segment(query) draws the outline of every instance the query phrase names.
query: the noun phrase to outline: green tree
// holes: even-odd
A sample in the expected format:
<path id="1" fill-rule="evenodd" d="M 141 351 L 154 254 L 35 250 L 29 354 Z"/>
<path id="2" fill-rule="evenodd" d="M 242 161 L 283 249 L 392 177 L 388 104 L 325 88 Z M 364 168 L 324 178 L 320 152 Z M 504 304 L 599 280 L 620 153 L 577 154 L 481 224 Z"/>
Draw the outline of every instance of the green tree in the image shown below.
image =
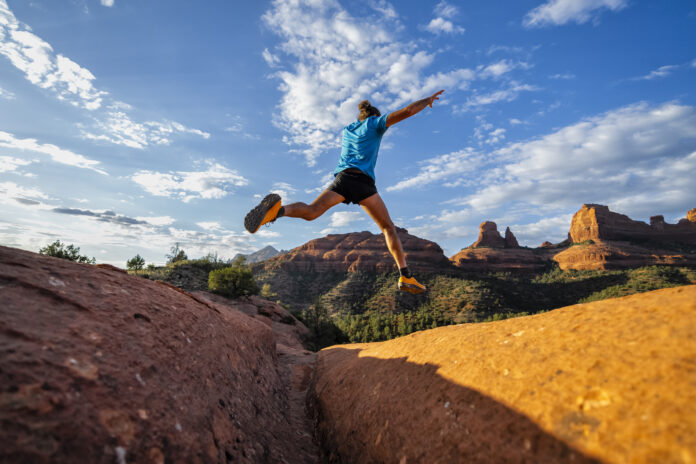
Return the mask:
<path id="1" fill-rule="evenodd" d="M 261 291 L 261 295 L 262 297 L 270 300 L 278 295 L 274 292 L 273 292 L 271 287 L 269 283 L 266 283 L 262 285 Z"/>
<path id="2" fill-rule="evenodd" d="M 179 242 L 176 242 L 175 245 L 170 248 L 170 253 L 166 255 L 167 261 L 168 264 L 175 263 L 179 261 L 183 261 L 188 259 L 188 258 L 184 250 L 180 248 Z"/>
<path id="3" fill-rule="evenodd" d="M 84 255 L 80 255 L 80 248 L 71 244 L 66 246 L 58 240 L 38 250 L 40 254 L 68 260 L 80 263 L 95 264 L 96 262 L 94 257 L 90 258 Z"/>
<path id="4" fill-rule="evenodd" d="M 135 271 L 136 273 L 141 270 L 142 270 L 145 264 L 145 260 L 138 254 L 126 262 L 127 269 L 130 270 Z"/>
<path id="5" fill-rule="evenodd" d="M 225 296 L 235 298 L 250 295 L 255 295 L 259 293 L 259 288 L 253 276 L 249 267 L 244 264 L 236 264 L 229 267 L 210 271 L 208 279 L 208 286 L 210 291 Z"/>

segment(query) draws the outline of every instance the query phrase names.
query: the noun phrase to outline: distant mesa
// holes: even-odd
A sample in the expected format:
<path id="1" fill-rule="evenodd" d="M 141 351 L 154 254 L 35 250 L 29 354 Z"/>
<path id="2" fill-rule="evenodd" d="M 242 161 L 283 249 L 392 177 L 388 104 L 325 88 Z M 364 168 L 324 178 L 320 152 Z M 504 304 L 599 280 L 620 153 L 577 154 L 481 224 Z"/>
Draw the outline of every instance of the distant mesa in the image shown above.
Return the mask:
<path id="1" fill-rule="evenodd" d="M 262 269 L 269 270 L 278 269 L 305 272 L 317 271 L 350 272 L 364 271 L 371 272 L 391 272 L 397 270 L 394 260 L 388 250 L 382 234 L 373 234 L 367 231 L 344 234 L 331 234 L 325 237 L 312 240 L 298 247 L 256 265 L 255 270 Z M 441 247 L 434 242 L 411 235 L 406 229 L 396 227 L 410 266 L 421 271 L 436 271 L 451 266 Z"/>
<path id="2" fill-rule="evenodd" d="M 676 224 L 667 224 L 662 215 L 650 217 L 650 224 L 640 221 L 636 221 L 623 214 L 611 212 L 607 206 L 595 204 L 584 204 L 580 210 L 574 214 L 571 224 L 570 233 L 573 243 L 580 243 L 589 240 L 632 241 L 640 240 L 655 242 L 672 242 L 696 244 L 696 208 L 689 211 L 686 218 L 681 220 Z"/>
<path id="3" fill-rule="evenodd" d="M 397 228 L 410 268 L 417 272 L 437 272 L 455 267 L 460 269 L 479 272 L 492 271 L 539 271 L 555 261 L 562 269 L 588 270 L 628 268 L 650 265 L 696 265 L 696 207 L 675 224 L 667 223 L 661 214 L 650 217 L 650 223 L 632 220 L 628 216 L 610 211 L 606 205 L 584 204 L 572 218 L 568 238 L 558 243 L 545 241 L 537 248 L 521 247 L 509 226 L 502 237 L 495 222 L 485 221 L 480 224 L 478 240 L 448 259 L 437 243 L 411 235 L 405 229 Z M 345 234 L 333 234 L 310 241 L 296 248 L 269 258 L 262 257 L 263 251 L 278 252 L 271 246 L 247 257 L 254 265 L 254 271 L 326 272 L 391 272 L 396 270 L 393 258 L 389 253 L 382 235 L 364 231 Z"/>

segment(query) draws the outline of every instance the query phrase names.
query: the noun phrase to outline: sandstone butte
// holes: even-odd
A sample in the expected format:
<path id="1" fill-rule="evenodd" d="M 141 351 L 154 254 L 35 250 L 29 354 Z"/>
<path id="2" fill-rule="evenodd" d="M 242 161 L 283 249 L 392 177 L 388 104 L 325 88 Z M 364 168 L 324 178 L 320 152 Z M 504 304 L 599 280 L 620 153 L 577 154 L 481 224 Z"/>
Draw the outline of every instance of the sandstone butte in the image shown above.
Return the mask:
<path id="1" fill-rule="evenodd" d="M 471 271 L 506 270 L 538 270 L 543 268 L 553 253 L 536 253 L 527 248 L 521 248 L 511 230 L 507 226 L 504 239 L 497 230 L 497 223 L 490 221 L 484 221 L 479 227 L 479 235 L 477 241 L 470 246 L 461 250 L 450 258 L 451 263 L 460 268 Z"/>
<path id="2" fill-rule="evenodd" d="M 334 462 L 425 463 L 573 463 L 592 462 L 619 463 L 693 463 L 696 457 L 696 286 L 687 286 L 563 308 L 532 316 L 489 323 L 449 326 L 421 332 L 385 342 L 336 346 L 324 349 L 319 354 L 311 395 L 318 431 Z"/>
<path id="3" fill-rule="evenodd" d="M 667 224 L 662 216 L 652 216 L 649 224 L 631 219 L 627 216 L 610 211 L 607 206 L 586 203 L 572 218 L 569 236 L 575 245 L 552 256 L 562 269 L 607 269 L 624 268 L 658 264 L 675 265 L 696 265 L 696 254 L 692 251 L 696 243 L 696 208 L 687 212 L 686 218 L 680 219 L 677 224 Z"/>
<path id="4" fill-rule="evenodd" d="M 505 238 L 501 237 L 494 222 L 485 221 L 481 224 L 477 241 L 449 258 L 453 264 L 462 269 L 473 271 L 502 270 L 541 270 L 552 260 L 557 262 L 561 269 L 592 270 L 626 268 L 650 265 L 696 265 L 696 254 L 693 250 L 696 243 L 696 208 L 689 211 L 686 216 L 675 224 L 666 223 L 663 216 L 652 216 L 649 224 L 631 219 L 627 216 L 610 211 L 607 206 L 586 203 L 572 218 L 568 239 L 556 245 L 546 241 L 537 249 L 520 248 L 510 228 L 506 228 Z"/>
<path id="5" fill-rule="evenodd" d="M 315 354 L 304 349 L 302 343 L 309 331 L 279 305 L 254 297 L 244 301 L 232 301 L 202 292 L 190 294 L 171 286 L 128 275 L 110 266 L 85 265 L 0 246 L 0 462 L 25 463 L 184 463 L 237 462 L 316 463 L 319 453 L 304 406 Z"/>
<path id="6" fill-rule="evenodd" d="M 310 272 L 353 272 L 357 271 L 380 272 L 397 271 L 394 261 L 387 248 L 382 234 L 373 234 L 368 231 L 344 234 L 331 234 L 325 237 L 312 240 L 281 255 L 253 265 L 255 271 L 259 269 L 272 270 L 279 269 L 287 271 Z M 451 266 L 441 247 L 434 242 L 411 235 L 405 229 L 397 228 L 397 232 L 402 242 L 409 265 L 422 271 L 436 271 Z"/>

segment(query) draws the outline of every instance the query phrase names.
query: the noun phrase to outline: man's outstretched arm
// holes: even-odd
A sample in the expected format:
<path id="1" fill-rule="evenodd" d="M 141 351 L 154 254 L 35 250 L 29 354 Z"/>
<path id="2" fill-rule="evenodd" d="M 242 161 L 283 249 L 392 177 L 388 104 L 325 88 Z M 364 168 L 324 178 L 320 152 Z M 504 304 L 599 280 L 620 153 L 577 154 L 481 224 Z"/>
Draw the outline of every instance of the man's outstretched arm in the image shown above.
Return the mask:
<path id="1" fill-rule="evenodd" d="M 433 102 L 439 99 L 439 95 L 445 91 L 441 90 L 434 94 L 421 100 L 414 102 L 403 108 L 393 112 L 388 115 L 386 121 L 386 126 L 388 127 L 416 114 L 422 110 L 427 106 L 432 107 Z"/>

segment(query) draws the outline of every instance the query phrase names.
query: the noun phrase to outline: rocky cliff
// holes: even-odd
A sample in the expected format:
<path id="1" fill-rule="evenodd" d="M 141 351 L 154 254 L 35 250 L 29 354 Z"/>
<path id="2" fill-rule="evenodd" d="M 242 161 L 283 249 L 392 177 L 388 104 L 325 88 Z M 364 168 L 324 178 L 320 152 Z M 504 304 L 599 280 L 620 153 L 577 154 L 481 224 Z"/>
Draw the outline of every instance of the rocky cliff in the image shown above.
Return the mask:
<path id="1" fill-rule="evenodd" d="M 682 219 L 676 224 L 669 224 L 664 221 L 664 217 L 660 215 L 651 217 L 650 224 L 633 220 L 622 214 L 611 212 L 607 206 L 592 204 L 584 204 L 581 208 L 573 217 L 570 228 L 570 235 L 574 244 L 590 240 L 594 240 L 654 242 L 671 242 L 696 244 L 696 208 L 689 211 L 686 218 Z"/>
<path id="2" fill-rule="evenodd" d="M 319 352 L 315 381 L 312 389 L 314 411 L 330 462 L 396 462 L 405 463 L 500 462 L 519 463 L 616 462 L 691 462 L 696 456 L 696 327 L 693 322 L 696 311 L 696 285 L 563 308 L 533 316 L 490 323 L 450 326 L 417 333 L 385 342 L 331 347 Z"/>
<path id="3" fill-rule="evenodd" d="M 219 462 L 316 462 L 318 454 L 304 410 L 304 399 L 315 355 L 301 346 L 308 330 L 281 307 L 258 298 L 235 302 L 202 292 L 190 294 L 168 285 L 128 275 L 110 266 L 94 267 L 0 246 L 0 443 L 0 462 L 34 463 Z"/>
<path id="4" fill-rule="evenodd" d="M 542 269 L 554 260 L 562 269 L 593 270 L 629 268 L 651 265 L 674 265 L 691 266 L 696 265 L 696 209 L 691 210 L 676 224 L 667 224 L 661 215 L 651 217 L 650 224 L 632 220 L 628 216 L 611 212 L 607 206 L 586 203 L 573 216 L 567 240 L 555 245 L 547 241 L 535 249 L 520 248 L 515 237 L 508 226 L 503 239 L 498 231 L 495 222 L 485 221 L 480 226 L 478 241 L 449 258 L 456 267 L 470 271 L 503 270 L 519 270 L 532 271 Z"/>
<path id="5" fill-rule="evenodd" d="M 345 234 L 332 234 L 322 238 L 312 240 L 288 252 L 255 265 L 254 270 L 273 270 L 280 269 L 288 271 L 313 272 L 391 272 L 397 270 L 394 260 L 387 248 L 383 235 L 365 231 Z M 398 228 L 397 232 L 401 240 L 410 267 L 424 271 L 434 271 L 450 265 L 441 248 L 436 243 L 411 235 L 404 229 Z"/>

